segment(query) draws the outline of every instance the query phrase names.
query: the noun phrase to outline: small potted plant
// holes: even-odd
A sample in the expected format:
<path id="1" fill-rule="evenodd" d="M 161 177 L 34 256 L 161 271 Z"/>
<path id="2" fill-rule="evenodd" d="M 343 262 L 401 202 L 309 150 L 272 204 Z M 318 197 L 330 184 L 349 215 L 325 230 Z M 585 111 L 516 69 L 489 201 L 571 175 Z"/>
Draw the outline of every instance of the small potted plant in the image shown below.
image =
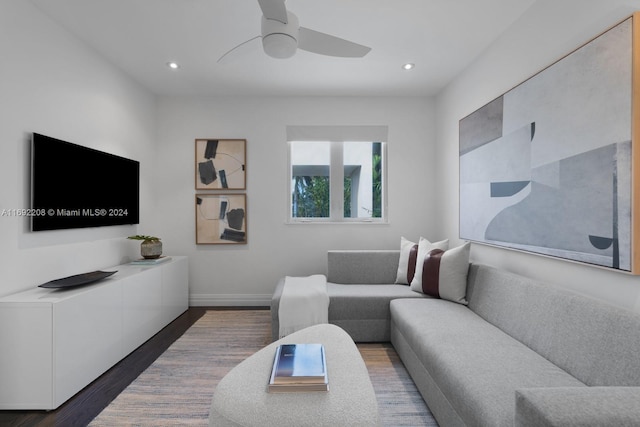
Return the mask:
<path id="1" fill-rule="evenodd" d="M 141 254 L 143 258 L 148 259 L 155 259 L 160 257 L 162 253 L 162 243 L 159 237 L 143 235 L 134 235 L 126 237 L 129 239 L 142 241 L 141 246 Z"/>

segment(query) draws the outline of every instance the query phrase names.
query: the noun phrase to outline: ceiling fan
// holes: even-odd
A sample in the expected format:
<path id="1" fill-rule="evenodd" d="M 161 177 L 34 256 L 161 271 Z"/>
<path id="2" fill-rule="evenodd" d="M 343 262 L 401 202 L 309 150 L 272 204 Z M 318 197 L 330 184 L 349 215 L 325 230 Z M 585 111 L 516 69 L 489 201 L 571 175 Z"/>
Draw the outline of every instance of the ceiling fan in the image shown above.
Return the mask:
<path id="1" fill-rule="evenodd" d="M 262 13 L 261 35 L 252 38 L 236 46 L 221 56 L 217 62 L 223 62 L 231 53 L 255 40 L 261 39 L 264 52 L 271 57 L 284 59 L 291 57 L 300 49 L 310 52 L 329 56 L 358 58 L 365 56 L 371 48 L 330 35 L 299 26 L 298 18 L 286 9 L 284 0 L 258 0 Z"/>

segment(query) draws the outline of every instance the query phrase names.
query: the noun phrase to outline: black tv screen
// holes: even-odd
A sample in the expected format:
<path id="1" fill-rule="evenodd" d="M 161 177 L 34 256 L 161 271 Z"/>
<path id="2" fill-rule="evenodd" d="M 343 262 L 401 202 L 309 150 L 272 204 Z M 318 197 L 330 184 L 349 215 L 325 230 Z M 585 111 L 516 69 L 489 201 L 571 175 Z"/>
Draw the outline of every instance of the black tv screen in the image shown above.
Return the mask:
<path id="1" fill-rule="evenodd" d="M 93 227 L 132 224 L 139 223 L 139 162 L 129 159 L 35 133 L 32 138 L 31 157 L 31 208 L 30 213 L 32 231 Z"/>

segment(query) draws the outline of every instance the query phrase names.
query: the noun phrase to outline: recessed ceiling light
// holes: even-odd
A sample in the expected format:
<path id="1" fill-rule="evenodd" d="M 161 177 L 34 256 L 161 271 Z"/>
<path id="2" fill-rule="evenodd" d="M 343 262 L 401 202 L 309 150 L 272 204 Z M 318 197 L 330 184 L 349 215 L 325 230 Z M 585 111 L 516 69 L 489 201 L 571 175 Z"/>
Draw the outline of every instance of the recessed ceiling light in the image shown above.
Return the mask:
<path id="1" fill-rule="evenodd" d="M 166 65 L 170 68 L 175 70 L 176 69 L 180 68 L 179 64 L 175 62 L 168 62 Z"/>
<path id="2" fill-rule="evenodd" d="M 415 66 L 415 64 L 411 63 L 407 63 L 402 66 L 402 68 L 405 70 L 410 70 L 414 68 Z"/>

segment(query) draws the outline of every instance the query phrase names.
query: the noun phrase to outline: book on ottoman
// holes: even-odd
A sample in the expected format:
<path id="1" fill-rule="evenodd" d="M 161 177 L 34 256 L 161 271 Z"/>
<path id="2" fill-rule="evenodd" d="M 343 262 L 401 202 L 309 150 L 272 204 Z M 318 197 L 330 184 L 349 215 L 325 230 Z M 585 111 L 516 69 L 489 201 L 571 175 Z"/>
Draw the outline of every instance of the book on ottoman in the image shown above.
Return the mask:
<path id="1" fill-rule="evenodd" d="M 275 354 L 268 390 L 270 392 L 319 391 L 328 391 L 328 381 L 324 348 L 322 344 L 284 344 L 277 347 Z"/>

